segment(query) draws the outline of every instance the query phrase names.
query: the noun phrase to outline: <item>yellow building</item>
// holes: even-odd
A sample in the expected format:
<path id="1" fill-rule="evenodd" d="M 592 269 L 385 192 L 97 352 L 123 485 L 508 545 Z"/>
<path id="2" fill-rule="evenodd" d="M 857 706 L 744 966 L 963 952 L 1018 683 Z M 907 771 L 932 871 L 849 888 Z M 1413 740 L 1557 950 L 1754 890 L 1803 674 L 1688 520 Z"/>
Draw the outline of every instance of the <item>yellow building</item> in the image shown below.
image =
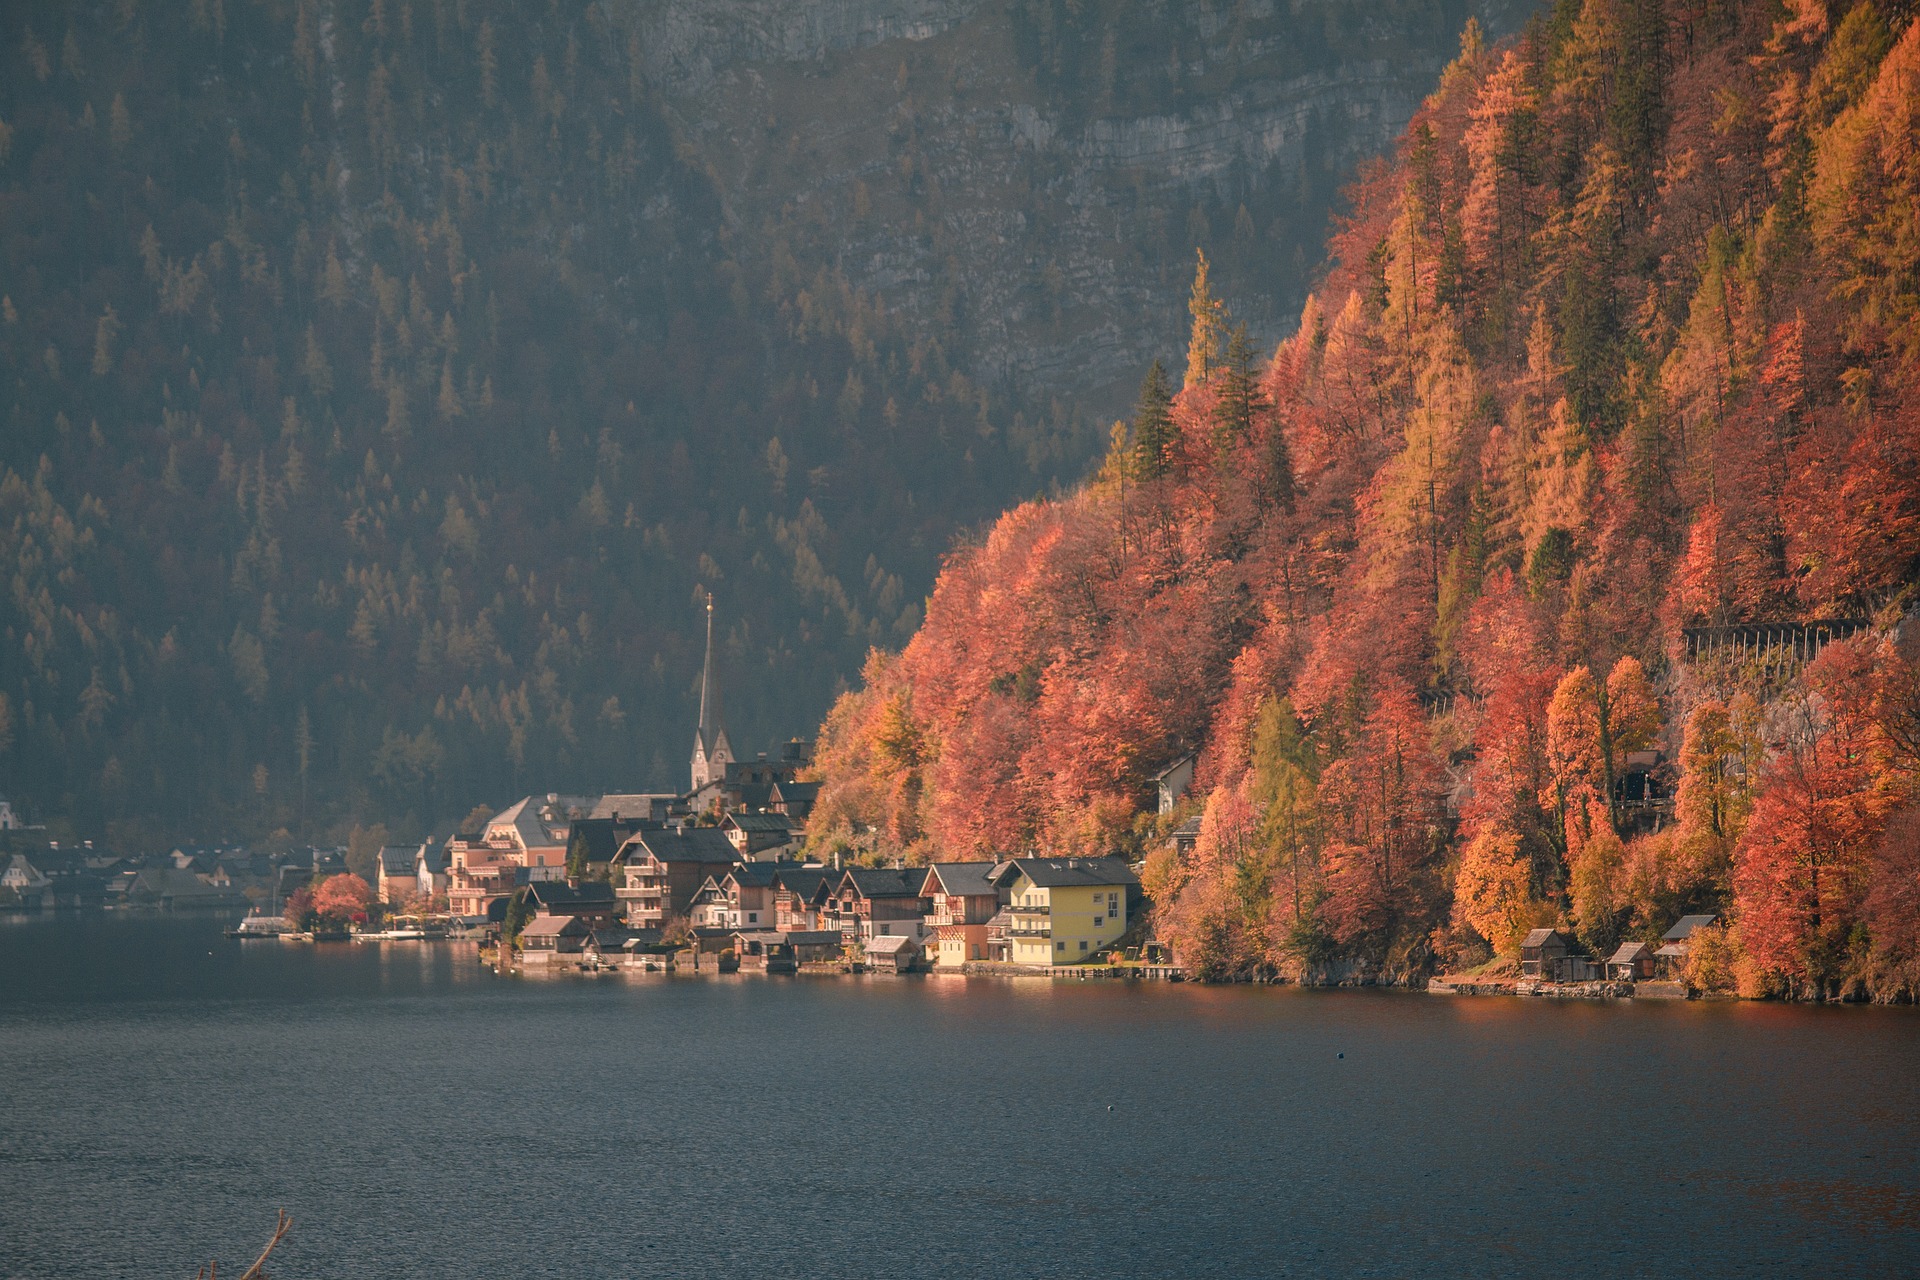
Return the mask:
<path id="1" fill-rule="evenodd" d="M 1008 959 L 1019 964 L 1052 965 L 1079 963 L 1097 959 L 1126 932 L 1131 897 L 1138 891 L 1138 880 L 1119 857 L 1095 858 L 1020 858 L 1001 864 L 993 873 L 994 882 L 1010 899 L 1003 910 Z"/>

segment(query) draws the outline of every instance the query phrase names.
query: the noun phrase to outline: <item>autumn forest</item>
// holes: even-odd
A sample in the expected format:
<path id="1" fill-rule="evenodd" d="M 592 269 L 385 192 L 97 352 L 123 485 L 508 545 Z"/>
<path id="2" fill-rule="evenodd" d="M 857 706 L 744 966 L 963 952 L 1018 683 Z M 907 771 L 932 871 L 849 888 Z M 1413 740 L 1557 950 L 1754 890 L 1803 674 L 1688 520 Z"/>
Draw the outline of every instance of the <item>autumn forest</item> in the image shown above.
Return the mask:
<path id="1" fill-rule="evenodd" d="M 1695 947 L 1693 982 L 1745 993 L 1913 998 L 1920 980 L 1920 272 L 1920 20 L 1893 0 L 1561 0 L 1509 41 L 1488 42 L 1475 25 L 1391 156 L 1362 173 L 1293 337 L 1257 351 L 1199 256 L 1192 286 L 1190 346 L 1152 368 L 1095 477 L 1069 496 L 1023 504 L 947 557 L 921 628 L 901 651 L 878 647 L 824 726 L 814 846 L 885 857 L 1124 849 L 1142 857 L 1158 930 L 1206 977 L 1302 976 L 1340 966 L 1391 978 L 1479 964 L 1542 924 L 1561 927 L 1598 952 L 1704 911 L 1728 922 Z M 1198 752 L 1196 783 L 1172 813 L 1154 815 L 1154 777 L 1188 751 Z"/>

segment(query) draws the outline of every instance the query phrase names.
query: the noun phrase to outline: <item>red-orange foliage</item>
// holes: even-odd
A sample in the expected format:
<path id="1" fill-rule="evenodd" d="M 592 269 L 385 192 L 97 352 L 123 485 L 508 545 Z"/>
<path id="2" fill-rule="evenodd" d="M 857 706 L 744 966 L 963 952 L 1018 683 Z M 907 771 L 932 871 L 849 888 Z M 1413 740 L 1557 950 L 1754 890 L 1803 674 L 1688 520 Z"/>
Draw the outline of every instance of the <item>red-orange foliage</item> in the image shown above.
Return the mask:
<path id="1" fill-rule="evenodd" d="M 896 659 L 877 657 L 822 731 L 824 789 L 812 833 L 952 856 L 1020 847 L 1143 850 L 1153 773 L 1193 747 L 1209 822 L 1205 857 L 1154 861 L 1167 924 L 1222 974 L 1317 964 L 1335 949 L 1393 966 L 1457 921 L 1506 940 L 1523 921 L 1558 912 L 1593 944 L 1693 908 L 1733 909 L 1756 956 L 1790 976 L 1840 921 L 1890 931 L 1892 857 L 1873 854 L 1886 813 L 1912 800 L 1920 754 L 1920 678 L 1882 654 L 1855 671 L 1838 649 L 1811 675 L 1683 665 L 1680 626 L 1899 613 L 1920 570 L 1920 112 L 1920 25 L 1879 6 L 1854 6 L 1837 25 L 1747 0 L 1707 23 L 1649 22 L 1658 5 L 1587 0 L 1567 23 L 1490 52 L 1471 37 L 1405 135 L 1394 162 L 1365 165 L 1331 242 L 1328 275 L 1259 379 L 1258 398 L 1218 372 L 1174 398 L 1167 473 L 1129 483 L 1125 441 L 1082 492 L 1020 507 L 947 562 L 920 632 Z M 1685 812 L 1677 830 L 1637 836 L 1616 787 L 1632 751 L 1678 756 Z M 1447 855 L 1471 843 L 1477 851 L 1462 911 L 1450 909 Z M 1801 726 L 1777 743 L 1756 797 L 1765 717 Z M 1221 409 L 1258 400 L 1252 421 L 1223 433 Z M 1742 828 L 1738 884 L 1728 901 L 1727 849 Z"/>
<path id="2" fill-rule="evenodd" d="M 343 873 L 325 878 L 313 893 L 312 905 L 314 912 L 324 919 L 340 922 L 365 922 L 373 902 L 373 892 L 365 880 L 351 873 Z"/>
<path id="3" fill-rule="evenodd" d="M 1909 999 L 1920 993 L 1920 903 L 1920 809 L 1907 809 L 1895 815 L 1887 826 L 1872 860 L 1862 914 L 1875 946 L 1900 971 L 1899 981 Z"/>
<path id="4" fill-rule="evenodd" d="M 1859 919 L 1861 901 L 1868 887 L 1869 855 L 1899 798 L 1891 784 L 1884 742 L 1872 714 L 1873 650 L 1868 643 L 1856 641 L 1830 646 L 1813 666 L 1805 685 L 1785 701 L 1786 735 L 1769 761 L 1755 808 L 1735 855 L 1734 891 L 1745 942 L 1752 957 L 1767 969 L 1796 981 L 1824 982 L 1836 976 L 1840 964 L 1832 951 L 1844 945 L 1847 930 Z"/>
<path id="5" fill-rule="evenodd" d="M 1430 747 L 1425 717 L 1408 689 L 1390 686 L 1375 699 L 1346 756 L 1328 767 L 1321 778 L 1321 797 L 1328 819 L 1326 920 L 1335 939 L 1348 944 L 1365 936 L 1392 937 L 1404 922 L 1426 920 L 1439 893 L 1434 866 L 1442 851 L 1440 775 Z"/>

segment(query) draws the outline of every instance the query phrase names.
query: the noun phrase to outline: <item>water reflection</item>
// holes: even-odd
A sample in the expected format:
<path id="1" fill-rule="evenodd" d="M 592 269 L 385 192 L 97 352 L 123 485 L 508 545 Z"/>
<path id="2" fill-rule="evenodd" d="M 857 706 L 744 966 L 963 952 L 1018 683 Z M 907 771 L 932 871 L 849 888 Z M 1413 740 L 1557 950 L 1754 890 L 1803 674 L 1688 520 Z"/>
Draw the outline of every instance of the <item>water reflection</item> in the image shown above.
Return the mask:
<path id="1" fill-rule="evenodd" d="M 300 1220 L 278 1272 L 289 1275 L 853 1274 L 1446 1275 L 1533 1272 L 1742 1274 L 1756 1271 L 1895 1272 L 1911 1263 L 1920 1183 L 1920 1020 L 1913 1011 L 1433 998 L 1414 994 L 945 977 L 496 976 L 453 945 L 229 943 L 215 921 L 93 917 L 0 927 L 0 1080 L 34 1083 L 0 1110 L 0 1276 L 148 1275 L 245 1252 L 282 1204 Z"/>

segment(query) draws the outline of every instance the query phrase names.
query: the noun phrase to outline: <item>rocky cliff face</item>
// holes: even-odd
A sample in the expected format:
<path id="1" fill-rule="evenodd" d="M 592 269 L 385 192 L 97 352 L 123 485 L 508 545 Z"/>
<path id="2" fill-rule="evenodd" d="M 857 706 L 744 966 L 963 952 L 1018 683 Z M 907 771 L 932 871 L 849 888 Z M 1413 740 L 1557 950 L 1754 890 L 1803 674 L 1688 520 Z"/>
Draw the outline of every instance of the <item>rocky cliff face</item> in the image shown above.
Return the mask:
<path id="1" fill-rule="evenodd" d="M 579 791 L 677 782 L 697 698 L 699 603 L 720 592 L 736 744 L 781 740 L 814 724 L 871 648 L 904 644 L 954 535 L 1026 497 L 1079 482 L 1154 355 L 1179 363 L 1195 246 L 1211 255 L 1219 291 L 1266 341 L 1288 329 L 1339 183 L 1407 117 L 1474 11 L 1498 34 L 1513 18 L 1496 0 L 459 0 L 288 0 L 273 4 L 25 6 L 0 50 L 0 559 L 17 588 L 0 599 L 0 633 L 34 637 L 0 687 L 0 780 L 17 800 L 109 821 L 160 820 L 181 836 L 385 816 L 394 835 L 455 821 L 474 799 L 556 782 Z M 309 719 L 321 755 L 295 751 L 290 726 Z"/>
<path id="2" fill-rule="evenodd" d="M 649 70 L 718 188 L 741 254 L 826 258 L 892 312 L 966 337 L 958 358 L 980 379 L 1031 397 L 1074 396 L 1099 413 L 1116 412 L 1150 358 L 1178 354 L 1193 248 L 1205 247 L 1237 316 L 1268 341 L 1289 329 L 1340 185 L 1403 126 L 1473 16 L 1496 36 L 1515 26 L 1529 6 L 1492 0 L 1421 5 L 1323 0 L 1228 5 L 959 3 L 948 0 L 825 0 L 807 5 L 709 3 L 641 6 L 635 16 Z"/>

